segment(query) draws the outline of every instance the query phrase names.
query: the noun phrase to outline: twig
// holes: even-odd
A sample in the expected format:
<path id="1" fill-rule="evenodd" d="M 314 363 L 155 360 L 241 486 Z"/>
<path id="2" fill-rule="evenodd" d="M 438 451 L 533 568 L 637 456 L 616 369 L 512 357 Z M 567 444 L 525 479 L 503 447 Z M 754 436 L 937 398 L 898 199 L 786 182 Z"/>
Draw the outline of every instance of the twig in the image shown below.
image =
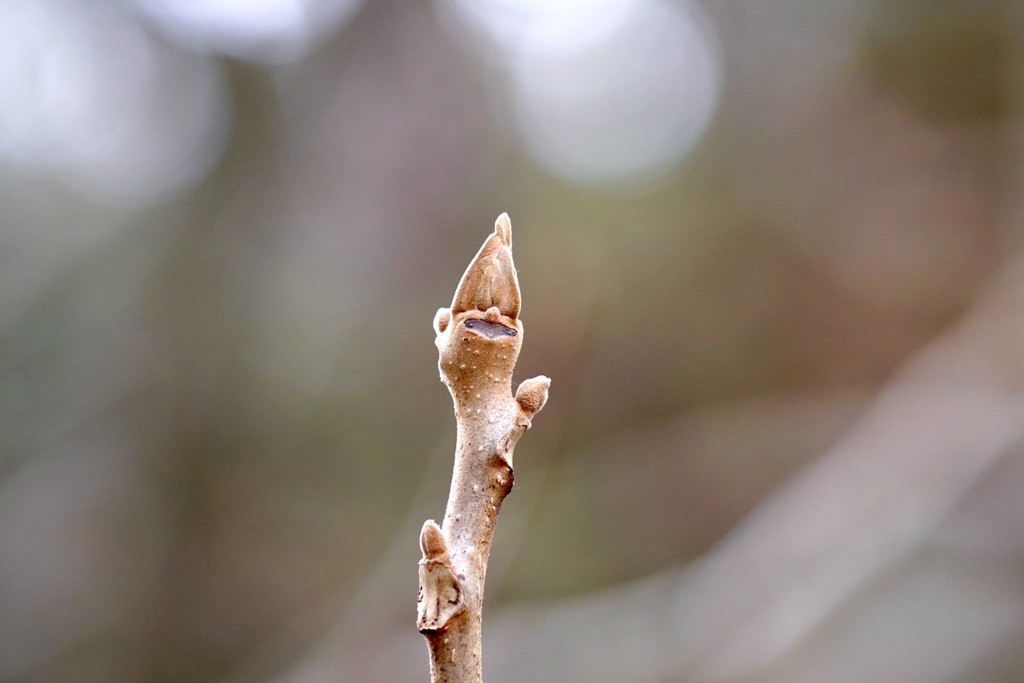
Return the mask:
<path id="1" fill-rule="evenodd" d="M 550 380 L 542 375 L 522 382 L 513 398 L 511 387 L 512 373 L 522 345 L 523 325 L 519 319 L 520 291 L 511 251 L 511 226 L 507 214 L 503 214 L 460 280 L 450 309 L 440 308 L 434 319 L 441 377 L 453 397 L 457 429 L 454 471 L 443 526 L 429 519 L 421 529 L 417 626 L 428 642 L 432 683 L 478 683 L 482 682 L 481 626 L 485 576 L 494 526 L 501 504 L 513 487 L 513 448 L 547 400 Z"/>

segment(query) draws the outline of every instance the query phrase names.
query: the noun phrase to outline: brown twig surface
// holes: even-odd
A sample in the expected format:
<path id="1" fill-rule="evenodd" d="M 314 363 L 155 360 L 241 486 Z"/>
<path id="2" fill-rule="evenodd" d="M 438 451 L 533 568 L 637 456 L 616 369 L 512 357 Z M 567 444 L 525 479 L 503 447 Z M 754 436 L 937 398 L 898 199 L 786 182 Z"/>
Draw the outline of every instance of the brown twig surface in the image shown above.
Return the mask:
<path id="1" fill-rule="evenodd" d="M 454 401 L 457 435 L 454 470 L 443 526 L 429 519 L 421 529 L 417 628 L 427 638 L 432 683 L 479 683 L 482 679 L 482 607 L 486 569 L 495 522 L 502 503 L 513 486 L 513 448 L 546 402 L 551 381 L 543 375 L 523 382 L 513 397 L 511 386 L 512 373 L 522 345 L 524 327 L 519 319 L 520 293 L 511 251 L 511 225 L 506 213 L 496 220 L 494 233 L 489 236 L 465 272 L 457 288 L 451 307 L 439 309 L 434 320 L 441 378 L 448 387 Z"/>

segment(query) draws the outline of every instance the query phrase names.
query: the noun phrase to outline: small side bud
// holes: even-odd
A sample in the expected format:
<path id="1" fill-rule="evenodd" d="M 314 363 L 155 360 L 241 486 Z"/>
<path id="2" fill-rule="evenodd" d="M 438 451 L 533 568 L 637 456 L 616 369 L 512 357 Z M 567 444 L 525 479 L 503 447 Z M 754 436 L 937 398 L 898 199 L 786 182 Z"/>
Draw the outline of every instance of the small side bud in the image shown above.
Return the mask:
<path id="1" fill-rule="evenodd" d="M 425 560 L 443 561 L 448 554 L 446 540 L 442 531 L 434 520 L 427 520 L 422 527 L 420 537 L 420 545 L 421 551 Z"/>
<path id="2" fill-rule="evenodd" d="M 516 394 L 516 400 L 523 411 L 530 417 L 531 417 L 542 409 L 547 401 L 551 379 L 543 375 L 523 381 L 518 388 Z"/>
<path id="3" fill-rule="evenodd" d="M 439 335 L 445 331 L 449 325 L 451 320 L 451 310 L 443 307 L 436 312 L 433 322 L 433 326 L 435 333 Z"/>
<path id="4" fill-rule="evenodd" d="M 417 601 L 417 627 L 420 632 L 427 633 L 445 629 L 450 619 L 464 609 L 462 586 L 451 565 L 451 559 L 447 549 L 447 543 L 441 528 L 432 520 L 427 520 L 423 525 L 420 536 L 420 547 L 424 557 L 419 563 L 419 591 Z"/>

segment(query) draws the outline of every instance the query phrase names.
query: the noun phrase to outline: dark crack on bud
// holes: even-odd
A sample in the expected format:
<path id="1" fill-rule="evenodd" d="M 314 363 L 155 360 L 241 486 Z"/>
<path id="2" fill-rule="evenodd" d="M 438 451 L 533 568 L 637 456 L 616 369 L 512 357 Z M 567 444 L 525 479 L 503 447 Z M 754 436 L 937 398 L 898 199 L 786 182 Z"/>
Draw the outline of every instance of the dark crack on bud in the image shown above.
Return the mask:
<path id="1" fill-rule="evenodd" d="M 517 336 L 517 330 L 500 323 L 494 323 L 478 319 L 469 319 L 464 322 L 466 328 L 473 330 L 491 339 L 497 338 L 503 336 Z"/>

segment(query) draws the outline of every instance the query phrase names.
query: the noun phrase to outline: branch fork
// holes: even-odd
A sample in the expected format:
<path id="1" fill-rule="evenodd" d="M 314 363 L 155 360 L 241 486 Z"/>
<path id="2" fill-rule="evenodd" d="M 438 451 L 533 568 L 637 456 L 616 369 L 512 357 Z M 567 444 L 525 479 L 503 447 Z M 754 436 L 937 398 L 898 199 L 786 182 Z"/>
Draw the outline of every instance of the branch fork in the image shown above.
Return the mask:
<path id="1" fill-rule="evenodd" d="M 519 318 L 521 298 L 511 250 L 511 225 L 507 214 L 502 214 L 459 282 L 450 308 L 440 308 L 434 319 L 440 374 L 453 398 L 457 428 L 455 463 L 447 507 L 442 526 L 429 519 L 421 529 L 417 628 L 426 638 L 430 654 L 432 683 L 480 683 L 482 679 L 481 646 L 482 603 L 487 562 L 497 515 L 513 484 L 513 450 L 547 400 L 551 380 L 544 375 L 523 381 L 514 395 L 511 389 L 512 375 L 523 341 L 523 325 Z"/>

